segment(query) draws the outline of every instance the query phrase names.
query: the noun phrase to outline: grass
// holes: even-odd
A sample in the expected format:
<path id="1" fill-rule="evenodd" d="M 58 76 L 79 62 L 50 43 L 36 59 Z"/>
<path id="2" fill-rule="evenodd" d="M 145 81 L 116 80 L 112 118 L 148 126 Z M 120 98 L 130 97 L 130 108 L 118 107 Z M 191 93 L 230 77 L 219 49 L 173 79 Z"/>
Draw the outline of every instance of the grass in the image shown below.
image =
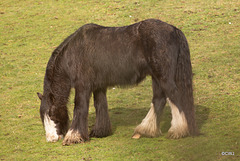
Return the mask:
<path id="1" fill-rule="evenodd" d="M 0 5 L 0 108 L 0 160 L 7 160 L 165 160 L 240 160 L 240 154 L 240 75 L 240 49 L 239 45 L 240 39 L 240 2 L 236 0 L 216 0 L 210 2 L 206 0 L 172 1 L 162 0 L 108 1 L 84 0 L 80 1 L 72 0 L 41 0 L 18 0 L 1 0 Z M 90 22 L 110 26 L 119 26 L 128 25 L 147 18 L 157 18 L 176 26 L 184 32 L 189 41 L 194 75 L 194 94 L 196 110 L 197 123 L 202 134 L 198 137 L 175 140 L 166 139 L 166 135 L 170 126 L 171 116 L 170 110 L 166 106 L 161 124 L 163 136 L 156 138 L 142 138 L 138 140 L 132 140 L 131 136 L 136 125 L 140 123 L 146 114 L 150 106 L 152 94 L 151 81 L 149 77 L 137 87 L 108 89 L 109 110 L 114 132 L 112 136 L 100 139 L 92 138 L 90 142 L 66 147 L 61 145 L 61 141 L 56 143 L 46 143 L 45 136 L 39 115 L 39 106 L 40 102 L 37 97 L 36 92 L 42 92 L 45 68 L 52 51 L 69 35 L 82 25 Z M 93 104 L 91 101 L 89 119 L 89 126 L 93 125 L 95 116 Z M 73 98 L 72 95 L 69 105 L 70 116 L 72 118 Z M 234 152 L 235 156 L 222 156 L 221 152 Z"/>

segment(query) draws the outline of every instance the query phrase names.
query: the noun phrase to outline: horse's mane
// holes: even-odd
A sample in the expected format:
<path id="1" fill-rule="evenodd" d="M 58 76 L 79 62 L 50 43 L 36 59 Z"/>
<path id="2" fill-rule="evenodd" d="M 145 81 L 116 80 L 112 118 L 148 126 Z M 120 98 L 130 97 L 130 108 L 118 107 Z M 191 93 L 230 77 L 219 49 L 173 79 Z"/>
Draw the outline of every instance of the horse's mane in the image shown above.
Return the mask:
<path id="1" fill-rule="evenodd" d="M 76 35 L 77 31 L 76 31 L 65 39 L 52 53 L 52 54 L 48 62 L 46 70 L 46 78 L 50 81 L 52 80 L 54 73 L 54 69 L 55 69 L 57 64 L 57 60 L 62 56 L 68 45 L 75 35 Z"/>
<path id="2" fill-rule="evenodd" d="M 51 57 L 48 62 L 48 64 L 46 70 L 46 74 L 45 76 L 49 79 L 47 80 L 51 81 L 55 72 L 54 71 L 54 70 L 58 64 L 58 62 L 59 58 L 63 55 L 64 51 L 66 51 L 68 46 L 74 37 L 76 37 L 76 35 L 84 29 L 85 30 L 86 30 L 90 27 L 91 29 L 93 26 L 98 27 L 102 27 L 102 26 L 91 23 L 89 24 L 87 24 L 81 27 L 72 34 L 65 39 L 52 53 Z"/>

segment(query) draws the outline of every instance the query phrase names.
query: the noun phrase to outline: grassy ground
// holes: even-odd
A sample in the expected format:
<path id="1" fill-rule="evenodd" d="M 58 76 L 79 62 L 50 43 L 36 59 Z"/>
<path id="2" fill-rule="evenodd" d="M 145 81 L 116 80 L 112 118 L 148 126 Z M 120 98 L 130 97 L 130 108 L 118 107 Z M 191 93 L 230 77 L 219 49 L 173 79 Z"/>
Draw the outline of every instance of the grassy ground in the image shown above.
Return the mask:
<path id="1" fill-rule="evenodd" d="M 236 0 L 215 0 L 210 2 L 206 0 L 173 1 L 163 0 L 106 1 L 86 0 L 79 1 L 75 0 L 27 0 L 1 0 L 0 5 L 0 110 L 0 160 L 7 160 L 205 160 L 240 160 L 240 57 L 240 7 L 240 2 Z M 151 86 L 151 79 L 148 78 L 138 86 L 125 89 L 117 88 L 108 90 L 109 111 L 114 131 L 112 136 L 100 139 L 93 138 L 90 142 L 67 147 L 61 145 L 61 141 L 56 143 L 46 143 L 45 136 L 39 115 L 39 106 L 40 102 L 37 97 L 36 92 L 42 92 L 43 80 L 46 64 L 53 50 L 66 37 L 84 24 L 91 22 L 109 26 L 118 26 L 127 25 L 148 18 L 157 18 L 177 26 L 185 33 L 190 45 L 194 75 L 194 93 L 197 119 L 197 123 L 202 134 L 198 137 L 175 140 L 166 139 L 166 135 L 170 126 L 171 116 L 169 107 L 165 107 L 164 116 L 160 125 L 164 136 L 157 138 L 142 138 L 138 140 L 131 139 L 134 128 L 145 116 L 150 106 L 152 93 Z M 91 126 L 94 122 L 94 108 L 91 101 L 89 120 Z M 72 118 L 73 98 L 69 104 L 70 113 Z M 234 152 L 234 156 L 222 155 L 222 152 Z"/>

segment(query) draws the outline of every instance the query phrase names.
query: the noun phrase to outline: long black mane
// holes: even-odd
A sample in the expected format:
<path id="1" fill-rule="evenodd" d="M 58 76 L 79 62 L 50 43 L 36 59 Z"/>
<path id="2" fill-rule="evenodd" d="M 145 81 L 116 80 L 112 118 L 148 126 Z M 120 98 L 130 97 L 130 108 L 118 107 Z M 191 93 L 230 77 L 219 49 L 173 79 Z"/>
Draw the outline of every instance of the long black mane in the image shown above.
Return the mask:
<path id="1" fill-rule="evenodd" d="M 76 34 L 78 32 L 76 31 L 65 39 L 52 53 L 52 54 L 48 62 L 46 70 L 46 78 L 52 82 L 52 78 L 54 77 L 54 71 L 58 63 L 58 59 L 62 56 L 65 50 L 66 50 L 69 43 Z"/>

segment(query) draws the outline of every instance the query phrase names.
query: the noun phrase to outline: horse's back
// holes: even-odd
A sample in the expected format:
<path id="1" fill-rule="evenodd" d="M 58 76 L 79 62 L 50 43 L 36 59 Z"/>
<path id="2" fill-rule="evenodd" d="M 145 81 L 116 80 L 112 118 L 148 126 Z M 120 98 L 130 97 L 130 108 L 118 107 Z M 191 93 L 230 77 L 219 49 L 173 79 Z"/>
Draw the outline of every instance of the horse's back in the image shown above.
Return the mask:
<path id="1" fill-rule="evenodd" d="M 90 71 L 88 75 L 93 81 L 96 86 L 102 85 L 104 86 L 109 85 L 111 86 L 116 85 L 120 85 L 135 84 L 140 82 L 147 75 L 148 69 L 147 63 L 144 57 L 142 48 L 138 32 L 138 24 L 122 27 L 107 27 L 101 26 L 94 24 L 88 24 L 83 26 L 79 33 L 81 41 L 79 50 L 76 54 L 80 54 L 79 61 L 77 59 L 76 61 L 81 62 L 82 69 L 86 69 L 86 68 Z M 78 70 L 84 73 L 86 70 Z"/>
<path id="2" fill-rule="evenodd" d="M 75 57 L 74 61 L 77 74 L 84 76 L 80 79 L 85 79 L 97 86 L 108 86 L 134 84 L 141 82 L 148 74 L 151 74 L 151 63 L 149 66 L 149 60 L 152 59 L 153 48 L 162 47 L 170 42 L 171 33 L 174 31 L 174 27 L 162 21 L 153 19 L 142 21 L 128 26 L 118 27 L 106 27 L 95 24 L 87 24 L 78 29 L 71 41 L 69 46 L 71 53 L 68 55 Z"/>

